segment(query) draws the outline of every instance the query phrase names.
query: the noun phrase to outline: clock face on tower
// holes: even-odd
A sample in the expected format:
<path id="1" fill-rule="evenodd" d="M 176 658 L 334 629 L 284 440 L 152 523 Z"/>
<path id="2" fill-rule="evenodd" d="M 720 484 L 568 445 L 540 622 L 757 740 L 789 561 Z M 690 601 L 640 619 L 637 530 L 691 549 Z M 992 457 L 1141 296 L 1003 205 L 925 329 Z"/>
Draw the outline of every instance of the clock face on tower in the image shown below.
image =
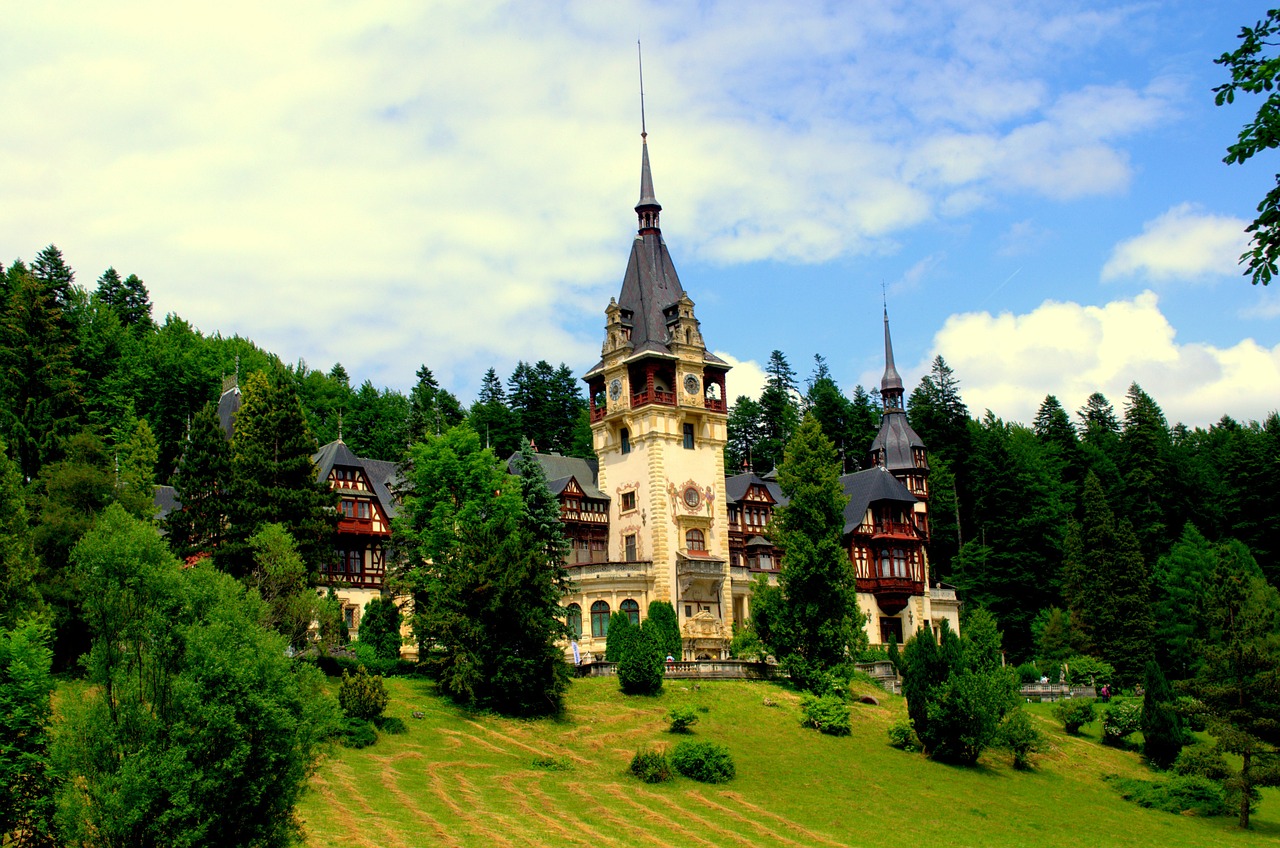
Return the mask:
<path id="1" fill-rule="evenodd" d="M 609 385 L 609 395 L 612 400 L 617 401 L 621 395 L 622 386 L 620 379 L 614 378 Z"/>
<path id="2" fill-rule="evenodd" d="M 686 392 L 691 395 L 695 395 L 698 391 L 700 383 L 697 377 L 692 374 L 690 374 L 685 377 L 684 386 Z"/>

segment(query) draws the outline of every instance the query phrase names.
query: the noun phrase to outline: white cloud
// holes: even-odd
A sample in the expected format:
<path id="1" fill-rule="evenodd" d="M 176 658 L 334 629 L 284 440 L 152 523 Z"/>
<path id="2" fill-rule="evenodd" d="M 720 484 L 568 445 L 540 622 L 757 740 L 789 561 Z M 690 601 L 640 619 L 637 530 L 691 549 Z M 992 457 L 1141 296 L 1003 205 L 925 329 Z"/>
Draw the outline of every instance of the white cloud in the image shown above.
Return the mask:
<path id="1" fill-rule="evenodd" d="M 29 4 L 8 26 L 0 63 L 0 199 L 0 248 L 6 260 L 57 242 L 86 283 L 110 264 L 147 280 L 159 313 L 174 310 L 204 330 L 243 334 L 290 359 L 302 356 L 321 368 L 341 359 L 353 375 L 407 389 L 423 360 L 454 389 L 474 386 L 484 368 L 544 357 L 585 366 L 596 358 L 602 303 L 616 291 L 634 222 L 629 207 L 638 194 L 637 98 L 632 40 L 643 20 L 652 158 L 666 226 L 688 244 L 686 255 L 725 264 L 759 261 L 810 263 L 896 250 L 900 234 L 937 216 L 964 216 L 1016 192 L 1062 198 L 1116 192 L 1132 173 L 1122 141 L 1166 117 L 1169 92 L 1160 86 L 1081 86 L 1054 77 L 1062 63 L 1113 33 L 1128 13 L 1029 12 L 1023 4 L 951 2 L 927 14 L 907 5 L 733 3 L 659 4 L 346 4 L 228 2 L 209 12 L 189 5 L 124 0 L 70 15 L 57 4 Z"/>
<path id="2" fill-rule="evenodd" d="M 731 369 L 726 376 L 726 395 L 730 405 L 740 396 L 744 395 L 754 399 L 758 399 L 766 383 L 767 375 L 759 363 L 753 360 L 740 360 L 727 352 L 716 350 L 714 354 L 729 363 Z"/>
<path id="3" fill-rule="evenodd" d="M 1106 281 L 1122 278 L 1137 277 L 1155 282 L 1180 281 L 1195 281 L 1239 274 L 1238 259 L 1246 247 L 1245 221 L 1234 217 L 1205 213 L 1192 203 L 1182 203 L 1143 225 L 1143 234 L 1118 243 L 1101 271 L 1101 278 Z"/>
<path id="4" fill-rule="evenodd" d="M 1070 412 L 1078 409 L 1092 392 L 1101 391 L 1120 410 L 1130 384 L 1137 381 L 1162 407 L 1169 421 L 1207 427 L 1226 413 L 1238 419 L 1260 419 L 1276 408 L 1280 392 L 1280 345 L 1268 349 L 1248 338 L 1227 349 L 1196 342 L 1179 343 L 1153 292 L 1147 290 L 1132 299 L 1113 301 L 1099 307 L 1047 300 L 1032 312 L 1020 315 L 981 312 L 953 315 L 936 335 L 929 359 L 940 353 L 960 378 L 963 398 L 974 416 L 990 409 L 1004 419 L 1029 423 L 1046 394 L 1054 394 Z"/>

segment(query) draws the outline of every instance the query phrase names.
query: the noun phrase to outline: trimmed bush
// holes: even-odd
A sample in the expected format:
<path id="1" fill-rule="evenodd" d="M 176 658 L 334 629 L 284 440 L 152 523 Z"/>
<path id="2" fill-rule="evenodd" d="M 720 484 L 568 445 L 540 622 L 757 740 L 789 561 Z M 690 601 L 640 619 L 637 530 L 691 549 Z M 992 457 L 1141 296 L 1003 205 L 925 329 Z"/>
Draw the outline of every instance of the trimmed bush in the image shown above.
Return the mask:
<path id="1" fill-rule="evenodd" d="M 1202 816 L 1219 816 L 1229 814 L 1222 787 L 1210 780 L 1199 775 L 1179 776 L 1167 781 L 1150 781 L 1120 778 L 1114 775 L 1110 775 L 1105 778 L 1124 798 L 1141 806 L 1177 814 L 1188 814 Z"/>
<path id="2" fill-rule="evenodd" d="M 670 723 L 669 733 L 691 733 L 691 726 L 699 721 L 697 711 L 694 707 L 686 705 L 671 709 L 669 713 Z"/>
<path id="3" fill-rule="evenodd" d="M 732 780 L 735 775 L 735 768 L 731 755 L 725 746 L 710 742 L 693 741 L 679 743 L 671 757 L 671 763 L 677 772 L 692 779 L 706 783 L 723 783 Z"/>
<path id="4" fill-rule="evenodd" d="M 620 654 L 618 662 L 617 674 L 622 692 L 631 695 L 655 695 L 662 689 L 664 670 L 664 653 L 655 633 L 655 628 L 647 625 L 647 621 L 640 627 L 631 627 L 626 630 L 618 647 Z"/>
<path id="5" fill-rule="evenodd" d="M 916 752 L 921 750 L 920 743 L 909 720 L 904 718 L 891 725 L 888 730 L 891 747 L 910 752 Z"/>
<path id="6" fill-rule="evenodd" d="M 673 606 L 668 601 L 652 601 L 649 606 L 646 621 L 652 622 L 651 627 L 656 628 L 659 643 L 664 659 L 668 654 L 677 660 L 682 659 L 683 647 L 677 617 Z"/>
<path id="7" fill-rule="evenodd" d="M 1216 782 L 1224 781 L 1232 775 L 1224 756 L 1215 748 L 1205 745 L 1195 745 L 1183 749 L 1173 764 L 1173 770 L 1176 774 L 1184 776 L 1200 776 Z"/>
<path id="8" fill-rule="evenodd" d="M 673 776 L 670 763 L 663 751 L 650 749 L 640 749 L 635 753 L 629 767 L 630 773 L 646 783 L 660 783 L 670 781 Z"/>
<path id="9" fill-rule="evenodd" d="M 1096 716 L 1095 702 L 1091 699 L 1069 699 L 1057 702 L 1053 709 L 1054 717 L 1062 723 L 1066 732 L 1077 736 L 1082 726 L 1095 720 Z"/>
<path id="10" fill-rule="evenodd" d="M 1040 672 L 1034 663 L 1028 662 L 1020 665 L 1015 670 L 1019 679 L 1020 685 L 1025 685 L 1038 683 L 1041 676 Z"/>
<path id="11" fill-rule="evenodd" d="M 353 676 L 344 671 L 338 695 L 340 707 L 348 717 L 367 721 L 375 719 L 382 714 L 389 700 L 381 677 L 369 674 L 364 667 L 360 665 Z"/>
<path id="12" fill-rule="evenodd" d="M 377 734 L 373 726 L 368 720 L 356 718 L 349 718 L 338 738 L 339 743 L 347 748 L 362 749 L 375 744 L 377 740 Z"/>
<path id="13" fill-rule="evenodd" d="M 1103 743 L 1120 749 L 1128 747 L 1127 738 L 1141 729 L 1142 710 L 1136 703 L 1119 701 L 1107 707 L 1103 713 Z"/>
<path id="14" fill-rule="evenodd" d="M 1016 708 L 1005 716 L 999 728 L 997 736 L 997 744 L 1011 753 L 1015 769 L 1028 771 L 1032 766 L 1031 754 L 1045 751 L 1047 744 L 1045 738 L 1034 725 L 1030 716 L 1022 708 Z"/>
<path id="15" fill-rule="evenodd" d="M 621 610 L 615 610 L 609 617 L 606 634 L 606 651 L 605 658 L 607 662 L 620 662 L 624 645 L 635 626 L 631 622 L 629 614 Z"/>
<path id="16" fill-rule="evenodd" d="M 820 697 L 806 695 L 802 698 L 801 705 L 803 717 L 802 724 L 829 735 L 844 736 L 851 734 L 850 712 L 849 707 L 842 698 L 834 695 L 824 695 Z"/>

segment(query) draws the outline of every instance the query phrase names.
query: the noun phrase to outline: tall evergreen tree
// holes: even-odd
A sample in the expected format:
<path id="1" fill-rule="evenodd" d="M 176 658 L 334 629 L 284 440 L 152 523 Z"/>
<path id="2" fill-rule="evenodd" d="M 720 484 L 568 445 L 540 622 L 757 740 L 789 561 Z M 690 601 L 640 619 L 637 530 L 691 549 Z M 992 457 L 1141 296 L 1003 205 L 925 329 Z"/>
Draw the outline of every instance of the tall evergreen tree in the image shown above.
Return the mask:
<path id="1" fill-rule="evenodd" d="M 1064 561 L 1064 591 L 1073 615 L 1082 625 L 1098 657 L 1114 665 L 1119 681 L 1131 685 L 1139 680 L 1146 661 L 1151 659 L 1154 627 L 1150 604 L 1150 576 L 1135 535 L 1127 520 L 1117 521 L 1096 476 L 1091 473 L 1086 477 L 1082 507 L 1082 520 L 1072 523 L 1065 546 Z"/>
<path id="2" fill-rule="evenodd" d="M 136 419 L 127 437 L 116 447 L 115 456 L 116 482 L 116 499 L 132 516 L 146 520 L 154 519 L 156 513 L 155 498 L 155 468 L 158 456 L 158 446 L 150 428 L 145 419 Z"/>
<path id="3" fill-rule="evenodd" d="M 853 470 L 861 470 L 867 454 L 879 430 L 881 412 L 878 392 L 870 393 L 859 384 L 855 387 L 850 400 L 850 431 L 851 447 L 856 456 L 857 464 L 848 466 Z"/>
<path id="4" fill-rule="evenodd" d="M 242 399 L 231 444 L 230 475 L 226 499 L 228 523 L 224 542 L 214 557 L 220 567 L 238 577 L 247 574 L 253 566 L 249 540 L 265 523 L 280 523 L 294 539 L 311 576 L 334 555 L 332 534 L 336 524 L 337 497 L 325 482 L 318 481 L 311 458 L 318 446 L 307 427 L 298 398 L 282 376 L 273 380 L 258 371 L 242 381 Z"/>
<path id="5" fill-rule="evenodd" d="M 227 518 L 226 488 L 230 483 L 230 445 L 221 426 L 216 406 L 208 402 L 195 416 L 173 482 L 176 497 L 182 508 L 167 515 L 166 526 L 169 543 L 175 555 L 185 559 L 203 553 L 210 554 L 221 545 Z"/>
<path id="6" fill-rule="evenodd" d="M 1154 662 L 1148 662 L 1144 669 L 1143 685 L 1144 691 L 1141 719 L 1141 728 L 1144 740 L 1143 753 L 1151 764 L 1162 770 L 1171 766 L 1183 747 L 1185 738 L 1180 719 L 1174 707 L 1174 695 L 1160 666 Z"/>
<path id="7" fill-rule="evenodd" d="M 35 582 L 38 573 L 21 476 L 15 463 L 7 456 L 2 438 L 0 440 L 0 629 L 12 627 L 24 616 L 34 612 L 41 598 Z"/>
<path id="8" fill-rule="evenodd" d="M 555 641 L 569 636 L 560 602 L 564 593 L 563 546 L 548 506 L 550 494 L 539 464 L 522 457 L 523 475 L 518 482 L 504 472 L 503 465 L 469 427 L 456 427 L 437 437 L 430 437 L 411 446 L 403 505 L 394 522 L 395 538 L 406 554 L 405 586 L 415 594 L 413 627 L 418 640 L 434 645 L 429 661 L 436 667 L 440 687 L 456 699 L 473 705 L 519 715 L 538 715 L 558 712 L 568 680 L 567 664 Z"/>
<path id="9" fill-rule="evenodd" d="M 1215 547 L 1193 525 L 1187 524 L 1180 538 L 1165 555 L 1159 559 L 1153 571 L 1153 608 L 1155 627 L 1155 655 L 1176 681 L 1190 678 L 1198 661 L 1198 649 L 1194 646 L 1205 637 L 1204 599 L 1217 558 Z"/>
<path id="10" fill-rule="evenodd" d="M 761 437 L 755 448 L 754 466 L 765 472 L 780 465 L 784 458 L 785 451 L 800 422 L 799 395 L 794 372 L 782 351 L 774 350 L 766 367 L 767 379 L 759 401 L 761 429 Z"/>
<path id="11" fill-rule="evenodd" d="M 344 421 L 343 439 L 357 455 L 391 461 L 401 457 L 409 441 L 409 420 L 412 414 L 410 402 L 399 392 L 389 389 L 378 390 L 367 379 L 352 397 L 349 413 Z"/>
<path id="12" fill-rule="evenodd" d="M 134 274 L 123 280 L 114 267 L 110 267 L 99 277 L 97 292 L 102 301 L 112 308 L 118 316 L 123 326 L 130 329 L 146 330 L 154 328 L 150 298 L 144 282 Z"/>
<path id="13" fill-rule="evenodd" d="M 486 446 L 492 448 L 498 457 L 506 457 L 520 449 L 521 440 L 515 414 L 508 405 L 504 387 L 494 368 L 490 367 L 485 373 L 477 399 L 470 408 L 468 421 Z"/>
<path id="14" fill-rule="evenodd" d="M 907 401 L 907 412 L 912 427 L 927 445 L 930 453 L 948 459 L 955 467 L 965 459 L 969 448 L 969 412 L 960 395 L 959 380 L 940 354 L 933 361 L 930 373 L 922 378 L 920 385 L 912 392 Z"/>
<path id="15" fill-rule="evenodd" d="M 440 434 L 462 422 L 465 416 L 461 406 L 456 397 L 447 390 L 442 388 L 429 367 L 423 363 L 416 372 L 418 380 L 409 395 L 409 440 L 419 440 L 426 434 Z"/>
<path id="16" fill-rule="evenodd" d="M 31 265 L 31 275 L 43 285 L 46 292 L 52 296 L 58 308 L 65 312 L 71 308 L 74 292 L 74 272 L 66 263 L 60 250 L 51 243 L 41 251 Z"/>
<path id="17" fill-rule="evenodd" d="M 725 449 L 725 472 L 731 475 L 758 469 L 761 474 L 770 469 L 758 465 L 758 445 L 762 437 L 761 409 L 759 403 L 747 396 L 743 395 L 738 397 L 729 410 L 727 425 L 727 441 Z"/>
<path id="18" fill-rule="evenodd" d="M 1171 450 L 1170 432 L 1162 411 L 1150 396 L 1135 383 L 1129 388 L 1120 443 L 1122 460 L 1124 496 L 1122 512 L 1134 525 L 1144 555 L 1151 563 L 1168 548 L 1168 495 L 1172 487 L 1172 477 L 1175 472 L 1169 461 Z"/>
<path id="19" fill-rule="evenodd" d="M 854 571 L 842 543 L 843 511 L 848 499 L 839 481 L 839 467 L 834 448 L 813 416 L 806 415 L 779 469 L 778 483 L 789 501 L 774 514 L 769 537 L 782 552 L 781 570 L 776 588 L 759 583 L 752 591 L 753 623 L 761 639 L 802 689 L 821 689 L 828 674 L 842 666 L 866 645 L 865 619 L 857 603 Z"/>
<path id="20" fill-rule="evenodd" d="M 842 473 L 857 469 L 862 456 L 866 451 L 866 445 L 860 444 L 858 432 L 855 425 L 853 405 L 843 394 L 830 374 L 827 364 L 821 355 L 815 355 L 815 369 L 809 380 L 805 397 L 806 407 L 817 419 L 825 434 L 833 443 L 841 462 Z"/>
<path id="21" fill-rule="evenodd" d="M 1198 645 L 1202 660 L 1187 690 L 1208 709 L 1208 729 L 1221 749 L 1240 758 L 1241 768 L 1226 784 L 1239 803 L 1239 827 L 1247 828 L 1258 799 L 1258 787 L 1280 784 L 1280 591 L 1267 583 L 1248 550 L 1237 545 L 1223 548 L 1205 595 L 1205 611 L 1209 636 Z"/>

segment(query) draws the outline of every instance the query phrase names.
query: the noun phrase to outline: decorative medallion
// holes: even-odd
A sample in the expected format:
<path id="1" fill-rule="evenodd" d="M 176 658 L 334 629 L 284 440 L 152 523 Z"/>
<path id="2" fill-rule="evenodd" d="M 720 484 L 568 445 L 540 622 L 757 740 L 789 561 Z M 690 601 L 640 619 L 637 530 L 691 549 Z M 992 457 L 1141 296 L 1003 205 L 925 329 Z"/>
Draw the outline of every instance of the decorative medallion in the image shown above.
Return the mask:
<path id="1" fill-rule="evenodd" d="M 685 377 L 684 386 L 686 392 L 691 395 L 696 395 L 700 386 L 699 380 L 694 374 L 690 374 Z"/>
<path id="2" fill-rule="evenodd" d="M 622 385 L 620 379 L 614 378 L 609 385 L 609 395 L 612 400 L 616 401 L 620 398 L 622 390 Z"/>

